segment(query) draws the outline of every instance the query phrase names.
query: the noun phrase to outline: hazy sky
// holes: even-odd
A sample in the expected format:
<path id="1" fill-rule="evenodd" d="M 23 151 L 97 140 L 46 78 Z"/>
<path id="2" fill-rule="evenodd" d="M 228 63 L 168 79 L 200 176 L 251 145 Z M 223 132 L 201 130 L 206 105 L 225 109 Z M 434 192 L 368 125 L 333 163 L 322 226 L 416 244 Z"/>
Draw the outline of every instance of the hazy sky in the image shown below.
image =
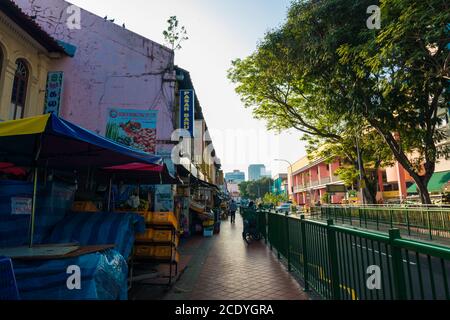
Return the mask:
<path id="1" fill-rule="evenodd" d="M 233 59 L 246 57 L 254 51 L 258 42 L 268 30 L 281 24 L 285 16 L 290 0 L 136 0 L 72 0 L 70 2 L 103 17 L 115 18 L 115 23 L 121 25 L 125 23 L 127 28 L 152 40 L 164 44 L 162 32 L 166 28 L 168 16 L 176 15 L 182 25 L 185 25 L 188 32 L 189 40 L 183 44 L 182 50 L 176 52 L 175 64 L 189 70 L 218 155 L 226 172 L 238 169 L 248 173 L 248 165 L 252 163 L 264 163 L 272 173 L 287 172 L 287 164 L 273 160 L 279 158 L 293 162 L 305 154 L 303 143 L 299 141 L 300 134 L 296 132 L 277 134 L 266 130 L 264 122 L 253 119 L 251 111 L 244 108 L 226 75 Z"/>

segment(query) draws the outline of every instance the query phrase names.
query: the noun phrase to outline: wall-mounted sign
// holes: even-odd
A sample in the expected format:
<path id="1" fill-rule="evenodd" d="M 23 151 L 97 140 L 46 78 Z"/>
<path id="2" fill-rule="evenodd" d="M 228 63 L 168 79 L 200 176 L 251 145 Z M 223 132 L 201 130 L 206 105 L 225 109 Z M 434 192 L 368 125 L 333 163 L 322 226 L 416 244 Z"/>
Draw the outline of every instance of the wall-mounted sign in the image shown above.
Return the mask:
<path id="1" fill-rule="evenodd" d="M 192 138 L 194 137 L 194 122 L 195 98 L 195 94 L 194 90 L 180 90 L 180 128 L 186 130 L 190 133 Z"/>
<path id="2" fill-rule="evenodd" d="M 63 85 L 64 73 L 62 72 L 48 72 L 47 82 L 46 95 L 45 101 L 44 114 L 53 113 L 58 116 L 59 116 L 61 105 L 63 89 Z"/>
<path id="3" fill-rule="evenodd" d="M 156 132 L 158 111 L 120 109 L 110 108 L 108 111 L 108 116 L 106 133 L 106 137 L 126 146 L 152 154 L 155 154 L 156 150 L 156 142 L 157 136 Z"/>

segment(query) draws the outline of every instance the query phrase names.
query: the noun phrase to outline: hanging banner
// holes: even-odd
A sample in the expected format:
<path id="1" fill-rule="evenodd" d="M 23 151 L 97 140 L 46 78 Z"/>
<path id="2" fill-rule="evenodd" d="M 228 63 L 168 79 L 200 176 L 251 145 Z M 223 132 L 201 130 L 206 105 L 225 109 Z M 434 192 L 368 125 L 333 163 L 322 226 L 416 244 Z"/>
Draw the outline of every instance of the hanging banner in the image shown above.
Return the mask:
<path id="1" fill-rule="evenodd" d="M 166 165 L 170 174 L 174 177 L 176 176 L 176 170 L 172 158 L 173 145 L 159 145 L 157 148 L 157 155 L 162 157 L 163 161 Z"/>
<path id="2" fill-rule="evenodd" d="M 110 108 L 108 111 L 108 116 L 106 132 L 106 137 L 126 146 L 152 154 L 155 154 L 156 150 L 156 141 L 157 137 L 156 133 L 157 119 L 158 111 L 121 109 Z"/>
<path id="3" fill-rule="evenodd" d="M 174 212 L 174 195 L 172 185 L 155 185 L 155 199 L 154 208 L 155 212 Z"/>
<path id="4" fill-rule="evenodd" d="M 193 139 L 194 136 L 194 124 L 195 98 L 195 94 L 194 90 L 180 90 L 180 128 L 188 131 Z"/>
<path id="5" fill-rule="evenodd" d="M 63 85 L 64 73 L 62 72 L 49 72 L 48 75 L 47 81 L 46 96 L 45 101 L 44 114 L 53 113 L 58 116 L 60 112 L 63 89 Z"/>

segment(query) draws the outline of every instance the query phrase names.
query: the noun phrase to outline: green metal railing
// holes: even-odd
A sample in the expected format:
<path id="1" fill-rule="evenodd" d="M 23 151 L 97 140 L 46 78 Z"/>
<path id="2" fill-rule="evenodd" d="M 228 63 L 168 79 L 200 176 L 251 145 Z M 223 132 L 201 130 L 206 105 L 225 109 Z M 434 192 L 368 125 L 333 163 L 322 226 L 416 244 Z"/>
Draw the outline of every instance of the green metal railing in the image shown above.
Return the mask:
<path id="1" fill-rule="evenodd" d="M 325 299 L 348 300 L 388 300 L 399 299 L 450 300 L 449 290 L 450 262 L 450 248 L 402 239 L 398 229 L 391 229 L 388 234 L 358 230 L 336 225 L 330 219 L 326 223 L 298 218 L 259 210 L 260 223 L 267 222 L 267 229 L 260 226 L 260 230 L 267 230 L 266 240 L 272 249 L 276 250 L 278 257 L 286 259 L 289 269 L 298 272 L 304 281 L 305 290 L 313 289 Z"/>
<path id="2" fill-rule="evenodd" d="M 393 228 L 397 228 L 401 230 L 403 234 L 423 239 L 435 240 L 436 239 L 450 239 L 450 208 L 436 207 L 387 207 L 379 206 L 369 207 L 347 206 L 323 206 L 320 211 L 313 215 L 312 218 L 326 219 L 333 219 L 337 223 L 348 224 L 348 225 L 381 231 L 387 231 Z"/>

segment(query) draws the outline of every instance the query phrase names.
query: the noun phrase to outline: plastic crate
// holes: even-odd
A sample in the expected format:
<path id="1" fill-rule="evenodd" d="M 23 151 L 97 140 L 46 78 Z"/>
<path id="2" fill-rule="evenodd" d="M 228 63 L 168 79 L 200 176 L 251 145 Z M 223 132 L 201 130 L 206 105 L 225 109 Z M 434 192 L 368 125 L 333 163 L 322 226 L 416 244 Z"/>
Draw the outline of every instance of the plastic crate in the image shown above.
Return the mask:
<path id="1" fill-rule="evenodd" d="M 203 224 L 204 227 L 209 227 L 214 226 L 215 222 L 214 220 L 206 220 L 208 221 L 204 221 Z"/>
<path id="2" fill-rule="evenodd" d="M 172 225 L 173 227 L 178 228 L 178 222 L 173 212 L 155 212 L 153 213 L 152 214 L 152 224 L 168 225 Z"/>
<path id="3" fill-rule="evenodd" d="M 100 211 L 96 205 L 96 204 L 90 201 L 77 201 L 73 203 L 72 210 L 74 212 L 98 212 Z"/>
<path id="4" fill-rule="evenodd" d="M 214 232 L 214 228 L 205 228 L 203 232 L 203 236 L 206 237 L 213 237 Z"/>
<path id="5" fill-rule="evenodd" d="M 169 259 L 172 255 L 172 259 L 176 259 L 176 253 L 177 255 L 176 249 L 170 246 L 155 246 L 154 249 L 153 254 L 154 258 L 159 259 L 165 259 L 163 260 Z"/>
<path id="6" fill-rule="evenodd" d="M 10 258 L 0 257 L 0 301 L 19 300 L 19 295 L 16 281 L 14 273 L 13 268 L 12 262 Z"/>
<path id="7" fill-rule="evenodd" d="M 136 239 L 136 240 L 141 241 L 149 241 L 153 239 L 154 235 L 154 230 L 150 228 L 151 229 L 146 229 L 145 233 L 141 234 L 137 234 Z"/>
<path id="8" fill-rule="evenodd" d="M 159 242 L 168 242 L 172 240 L 172 231 L 170 230 L 154 230 L 152 240 Z"/>
<path id="9" fill-rule="evenodd" d="M 135 249 L 135 256 L 142 257 L 152 257 L 154 252 L 154 248 L 156 247 L 150 246 L 136 246 Z"/>

